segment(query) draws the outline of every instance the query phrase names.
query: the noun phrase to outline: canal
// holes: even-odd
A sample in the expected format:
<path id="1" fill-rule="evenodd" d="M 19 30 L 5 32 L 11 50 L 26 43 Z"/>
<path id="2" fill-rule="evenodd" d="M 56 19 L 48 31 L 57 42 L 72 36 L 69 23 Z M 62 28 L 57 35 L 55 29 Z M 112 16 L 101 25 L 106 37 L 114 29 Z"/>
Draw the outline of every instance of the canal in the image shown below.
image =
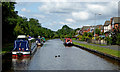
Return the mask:
<path id="1" fill-rule="evenodd" d="M 110 59 L 108 58 L 103 57 L 89 52 L 81 49 L 74 46 L 68 47 L 64 46 L 62 41 L 59 39 L 52 39 L 54 40 L 49 40 L 45 42 L 43 46 L 38 48 L 37 49 L 36 53 L 31 57 L 30 58 L 14 59 L 9 57 L 7 58 L 2 61 L 7 60 L 8 64 L 9 62 L 9 67 L 5 67 L 6 65 L 6 61 L 5 64 L 3 64 L 3 68 L 9 68 L 12 70 L 10 71 L 15 70 L 116 70 L 120 69 L 118 62 Z"/>

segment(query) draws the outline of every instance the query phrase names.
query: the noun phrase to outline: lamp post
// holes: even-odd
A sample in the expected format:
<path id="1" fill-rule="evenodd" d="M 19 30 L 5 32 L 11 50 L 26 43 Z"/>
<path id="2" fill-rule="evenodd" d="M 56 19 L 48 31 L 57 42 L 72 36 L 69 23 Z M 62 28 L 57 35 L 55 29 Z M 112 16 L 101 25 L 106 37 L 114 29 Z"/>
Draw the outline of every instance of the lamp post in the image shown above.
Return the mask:
<path id="1" fill-rule="evenodd" d="M 101 13 L 95 13 L 95 20 L 94 31 L 94 41 L 95 39 L 95 31 L 96 19 L 96 15 L 101 15 Z"/>

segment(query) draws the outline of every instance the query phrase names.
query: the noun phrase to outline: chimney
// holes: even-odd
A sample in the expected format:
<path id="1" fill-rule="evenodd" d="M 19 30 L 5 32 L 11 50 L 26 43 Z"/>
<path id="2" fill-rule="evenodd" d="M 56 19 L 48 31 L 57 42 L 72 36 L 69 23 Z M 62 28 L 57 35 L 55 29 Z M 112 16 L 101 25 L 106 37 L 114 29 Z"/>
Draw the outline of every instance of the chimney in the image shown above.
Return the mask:
<path id="1" fill-rule="evenodd" d="M 113 18 L 110 19 L 110 23 L 112 26 L 112 22 Z"/>
<path id="2" fill-rule="evenodd" d="M 111 18 L 110 20 L 111 30 L 112 28 L 112 24 L 113 18 Z"/>

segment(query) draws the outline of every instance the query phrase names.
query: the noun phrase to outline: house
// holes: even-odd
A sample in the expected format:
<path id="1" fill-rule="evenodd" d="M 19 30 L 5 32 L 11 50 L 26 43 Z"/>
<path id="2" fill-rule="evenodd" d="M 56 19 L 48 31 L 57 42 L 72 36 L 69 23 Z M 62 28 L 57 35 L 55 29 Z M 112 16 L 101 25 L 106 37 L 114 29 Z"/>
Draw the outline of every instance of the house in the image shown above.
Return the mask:
<path id="1" fill-rule="evenodd" d="M 90 26 L 90 32 L 93 33 L 94 31 L 95 26 Z"/>
<path id="2" fill-rule="evenodd" d="M 105 21 L 104 26 L 104 33 L 106 33 L 112 29 L 112 25 L 111 27 L 110 21 Z"/>
<path id="3" fill-rule="evenodd" d="M 112 26 L 112 32 L 115 28 L 116 29 L 119 27 L 120 30 L 120 17 L 114 17 L 112 18 L 111 18 L 110 22 Z"/>
<path id="4" fill-rule="evenodd" d="M 83 32 L 81 33 L 84 34 L 86 32 L 90 32 L 90 26 L 83 26 L 82 29 Z"/>
<path id="5" fill-rule="evenodd" d="M 101 32 L 104 32 L 104 26 L 102 25 L 98 25 L 94 28 L 96 29 L 100 29 Z"/>
<path id="6" fill-rule="evenodd" d="M 111 21 L 105 21 L 104 26 L 104 32 L 107 37 L 109 35 L 110 37 L 110 33 L 114 31 L 114 29 L 115 29 L 119 28 L 120 30 L 120 17 L 114 17 L 109 20 Z"/>

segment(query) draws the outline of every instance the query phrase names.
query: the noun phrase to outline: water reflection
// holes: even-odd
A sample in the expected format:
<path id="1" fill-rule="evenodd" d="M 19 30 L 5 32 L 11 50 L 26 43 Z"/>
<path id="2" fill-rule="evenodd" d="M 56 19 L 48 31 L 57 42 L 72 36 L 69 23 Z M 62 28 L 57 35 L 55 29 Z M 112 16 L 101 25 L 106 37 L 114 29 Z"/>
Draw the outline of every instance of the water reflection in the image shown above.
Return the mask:
<path id="1" fill-rule="evenodd" d="M 65 48 L 70 48 L 74 46 L 67 46 L 65 45 L 64 44 Z"/>
<path id="2" fill-rule="evenodd" d="M 29 65 L 30 61 L 34 55 L 34 54 L 30 56 L 15 57 L 12 57 L 12 69 L 15 70 L 27 70 L 27 69 Z M 38 50 L 42 47 L 40 46 L 38 46 L 37 49 Z"/>
<path id="3" fill-rule="evenodd" d="M 28 65 L 29 65 L 29 64 L 31 57 L 23 57 L 25 58 L 21 57 L 19 58 L 12 58 L 12 63 L 14 71 L 15 70 L 26 70 Z"/>

